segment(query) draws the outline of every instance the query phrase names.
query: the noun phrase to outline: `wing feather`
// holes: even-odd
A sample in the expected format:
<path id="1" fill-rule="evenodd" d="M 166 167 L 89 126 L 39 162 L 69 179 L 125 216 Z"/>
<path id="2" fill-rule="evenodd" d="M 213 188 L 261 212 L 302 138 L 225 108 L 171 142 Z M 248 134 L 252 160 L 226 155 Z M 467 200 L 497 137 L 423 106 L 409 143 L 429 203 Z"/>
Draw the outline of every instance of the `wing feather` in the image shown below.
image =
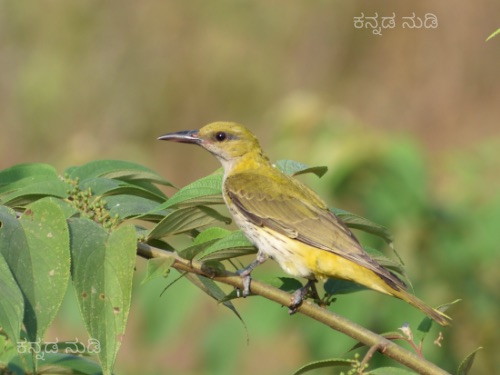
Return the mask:
<path id="1" fill-rule="evenodd" d="M 373 271 L 395 288 L 399 289 L 405 286 L 403 282 L 379 264 L 367 254 L 350 230 L 329 210 L 324 202 L 310 189 L 295 178 L 274 171 L 268 175 L 254 172 L 239 173 L 226 178 L 224 185 L 226 195 L 245 217 L 258 226 L 265 226 L 289 237 L 295 239 L 313 247 L 334 253 Z"/>

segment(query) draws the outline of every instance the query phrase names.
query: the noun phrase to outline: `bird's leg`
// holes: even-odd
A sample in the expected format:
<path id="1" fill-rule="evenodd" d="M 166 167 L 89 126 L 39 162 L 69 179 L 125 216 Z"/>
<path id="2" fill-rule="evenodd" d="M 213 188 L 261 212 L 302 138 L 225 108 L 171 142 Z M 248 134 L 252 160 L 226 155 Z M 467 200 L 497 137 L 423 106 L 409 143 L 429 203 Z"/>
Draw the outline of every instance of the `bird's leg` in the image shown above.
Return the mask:
<path id="1" fill-rule="evenodd" d="M 242 278 L 243 288 L 242 293 L 243 297 L 247 297 L 250 293 L 251 272 L 259 265 L 263 263 L 267 260 L 267 255 L 259 251 L 257 254 L 257 258 L 251 263 L 246 267 L 242 269 L 237 271 L 237 274 Z"/>
<path id="2" fill-rule="evenodd" d="M 316 281 L 315 279 L 310 279 L 303 287 L 296 290 L 292 296 L 291 303 L 289 307 L 289 314 L 291 315 L 297 312 L 298 307 L 302 304 L 304 298 L 310 293 L 314 300 L 318 300 L 320 299 L 315 285 Z"/>

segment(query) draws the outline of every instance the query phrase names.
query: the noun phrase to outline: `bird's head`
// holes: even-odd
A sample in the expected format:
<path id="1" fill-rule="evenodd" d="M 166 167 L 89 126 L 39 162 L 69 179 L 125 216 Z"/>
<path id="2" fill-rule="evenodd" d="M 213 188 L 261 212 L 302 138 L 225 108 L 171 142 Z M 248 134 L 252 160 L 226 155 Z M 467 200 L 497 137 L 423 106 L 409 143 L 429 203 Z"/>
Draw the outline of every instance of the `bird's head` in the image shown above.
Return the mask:
<path id="1" fill-rule="evenodd" d="M 260 145 L 257 139 L 248 129 L 241 125 L 229 122 L 214 122 L 204 126 L 198 130 L 176 132 L 167 134 L 160 137 L 158 139 L 199 145 L 209 151 L 220 160 L 224 167 L 234 162 L 238 159 L 250 153 L 262 154 Z"/>

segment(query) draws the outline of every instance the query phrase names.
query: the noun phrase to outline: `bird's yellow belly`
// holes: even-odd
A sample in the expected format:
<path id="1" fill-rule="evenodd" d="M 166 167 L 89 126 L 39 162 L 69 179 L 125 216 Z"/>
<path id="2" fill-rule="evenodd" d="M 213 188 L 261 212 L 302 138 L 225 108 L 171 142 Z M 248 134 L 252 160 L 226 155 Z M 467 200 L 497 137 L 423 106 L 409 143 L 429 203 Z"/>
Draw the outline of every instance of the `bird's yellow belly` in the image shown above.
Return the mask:
<path id="1" fill-rule="evenodd" d="M 285 272 L 293 276 L 306 278 L 310 279 L 315 278 L 321 280 L 328 278 L 336 278 L 353 281 L 370 288 L 386 294 L 391 294 L 385 282 L 372 271 L 332 252 L 316 248 L 266 228 L 258 227 L 250 223 L 246 223 L 244 230 L 247 236 L 258 248 L 262 252 L 276 261 Z"/>

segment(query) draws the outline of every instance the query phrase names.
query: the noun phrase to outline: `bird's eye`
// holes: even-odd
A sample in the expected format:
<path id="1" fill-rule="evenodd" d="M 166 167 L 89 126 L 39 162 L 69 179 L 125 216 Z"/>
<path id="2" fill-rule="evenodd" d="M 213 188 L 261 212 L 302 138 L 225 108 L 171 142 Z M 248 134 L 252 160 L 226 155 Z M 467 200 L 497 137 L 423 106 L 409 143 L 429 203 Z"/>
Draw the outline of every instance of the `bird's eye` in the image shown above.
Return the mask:
<path id="1" fill-rule="evenodd" d="M 224 132 L 217 132 L 215 136 L 216 140 L 220 142 L 224 141 L 227 137 L 227 134 Z"/>

